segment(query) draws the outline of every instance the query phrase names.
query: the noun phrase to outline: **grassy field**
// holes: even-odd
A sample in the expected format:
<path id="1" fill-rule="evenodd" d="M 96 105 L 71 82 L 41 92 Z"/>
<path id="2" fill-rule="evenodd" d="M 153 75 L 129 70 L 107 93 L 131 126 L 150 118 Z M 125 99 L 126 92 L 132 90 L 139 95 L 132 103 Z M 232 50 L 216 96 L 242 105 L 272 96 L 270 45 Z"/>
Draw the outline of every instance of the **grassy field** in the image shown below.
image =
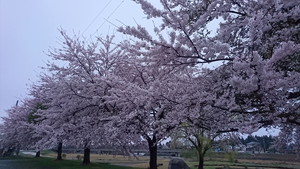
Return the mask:
<path id="1" fill-rule="evenodd" d="M 44 157 L 38 158 L 26 157 L 22 157 L 20 158 L 8 159 L 4 159 L 0 160 L 0 169 L 132 169 L 132 167 L 122 166 L 112 165 L 108 163 L 93 163 L 90 165 L 86 166 L 82 165 L 81 161 L 69 160 L 63 160 L 59 161 L 52 158 Z"/>
<path id="2" fill-rule="evenodd" d="M 149 158 L 149 157 L 142 156 L 140 157 L 133 157 L 118 155 L 105 155 L 95 154 L 91 154 L 91 158 L 90 156 L 92 162 L 101 163 L 109 163 L 114 165 L 127 166 L 138 168 L 148 168 Z M 163 166 L 159 168 L 161 169 L 167 169 L 170 158 L 165 157 L 167 158 L 160 157 L 159 159 L 158 157 L 158 163 L 163 164 Z M 76 153 L 78 154 L 67 154 L 65 159 L 68 160 L 72 160 L 79 161 L 77 157 L 79 156 L 84 157 L 82 156 L 84 155 Z M 44 156 L 52 158 L 56 158 L 56 154 L 52 153 L 46 153 L 48 154 L 44 154 Z"/>
<path id="3" fill-rule="evenodd" d="M 118 155 L 107 155 L 91 154 L 91 158 L 92 164 L 88 166 L 83 166 L 81 160 L 77 158 L 84 156 L 81 154 L 66 154 L 65 160 L 59 161 L 55 160 L 56 154 L 50 151 L 43 151 L 42 154 L 43 158 L 34 158 L 28 155 L 24 156 L 24 155 L 19 159 L 8 159 L 0 160 L 0 169 L 132 169 L 131 167 L 137 168 L 144 169 L 148 168 L 149 157 L 145 157 L 143 156 L 138 158 Z M 292 157 L 285 155 L 267 154 L 254 156 L 252 155 L 243 154 L 241 155 L 237 154 L 237 160 L 234 162 L 229 162 L 227 158 L 226 154 L 219 153 L 217 154 L 211 154 L 206 158 L 205 163 L 205 169 L 210 169 L 221 168 L 225 166 L 228 167 L 238 169 L 258 169 L 300 169 L 300 161 L 285 160 Z M 158 163 L 163 164 L 159 169 L 167 169 L 170 158 L 166 157 L 158 157 Z M 185 160 L 191 169 L 197 169 L 197 162 L 192 159 Z"/>

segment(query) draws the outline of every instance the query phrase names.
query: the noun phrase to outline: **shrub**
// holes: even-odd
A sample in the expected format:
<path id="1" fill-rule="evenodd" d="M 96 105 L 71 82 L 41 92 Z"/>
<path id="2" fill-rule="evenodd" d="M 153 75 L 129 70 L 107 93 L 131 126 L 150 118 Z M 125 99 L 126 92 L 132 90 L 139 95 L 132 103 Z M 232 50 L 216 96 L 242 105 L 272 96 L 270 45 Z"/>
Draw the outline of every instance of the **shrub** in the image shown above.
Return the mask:
<path id="1" fill-rule="evenodd" d="M 185 158 L 186 159 L 193 160 L 197 160 L 197 155 L 198 157 L 197 151 L 194 149 L 188 149 L 184 151 L 181 153 L 181 156 Z"/>
<path id="2" fill-rule="evenodd" d="M 82 160 L 82 156 L 80 155 L 78 155 L 76 156 L 77 160 Z"/>
<path id="3" fill-rule="evenodd" d="M 233 163 L 236 163 L 237 161 L 237 156 L 236 152 L 227 152 L 225 155 L 225 160 L 226 158 L 229 162 Z"/>

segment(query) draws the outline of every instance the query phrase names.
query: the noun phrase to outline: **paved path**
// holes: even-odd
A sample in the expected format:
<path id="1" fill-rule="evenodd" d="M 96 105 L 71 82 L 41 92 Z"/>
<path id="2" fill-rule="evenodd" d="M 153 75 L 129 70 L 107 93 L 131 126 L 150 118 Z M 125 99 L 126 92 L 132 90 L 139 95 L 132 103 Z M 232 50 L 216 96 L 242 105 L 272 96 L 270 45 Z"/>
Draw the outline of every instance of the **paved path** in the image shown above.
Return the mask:
<path id="1" fill-rule="evenodd" d="M 0 169 L 19 169 L 20 166 L 17 164 L 16 163 L 17 160 L 0 160 Z"/>
<path id="2" fill-rule="evenodd" d="M 5 160 L 1 160 L 0 158 L 0 169 L 38 169 L 40 168 L 36 168 L 30 165 L 30 161 L 25 159 L 19 159 Z M 43 169 L 45 169 L 44 167 Z"/>

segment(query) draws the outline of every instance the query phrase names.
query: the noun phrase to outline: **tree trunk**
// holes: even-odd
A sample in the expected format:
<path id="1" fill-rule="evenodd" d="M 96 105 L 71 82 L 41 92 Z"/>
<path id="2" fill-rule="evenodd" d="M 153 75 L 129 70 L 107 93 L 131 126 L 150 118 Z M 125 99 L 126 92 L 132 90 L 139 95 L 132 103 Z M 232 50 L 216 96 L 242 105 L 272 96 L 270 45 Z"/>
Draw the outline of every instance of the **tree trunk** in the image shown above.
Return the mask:
<path id="1" fill-rule="evenodd" d="M 150 155 L 149 169 L 157 169 L 157 145 L 156 138 L 154 135 L 152 140 L 150 139 L 147 140 L 148 142 L 149 149 Z"/>
<path id="2" fill-rule="evenodd" d="M 198 169 L 204 169 L 204 155 L 201 154 L 201 152 L 198 152 Z"/>
<path id="3" fill-rule="evenodd" d="M 40 151 L 37 151 L 35 157 L 38 158 L 40 157 Z"/>
<path id="4" fill-rule="evenodd" d="M 90 148 L 85 148 L 84 150 L 84 154 L 83 165 L 89 165 L 90 163 Z"/>
<path id="5" fill-rule="evenodd" d="M 6 151 L 4 151 L 3 157 L 7 157 L 12 156 L 15 150 L 15 148 L 8 148 L 8 150 Z"/>
<path id="6" fill-rule="evenodd" d="M 62 160 L 62 142 L 60 142 L 58 143 L 57 156 L 57 160 Z"/>
<path id="7" fill-rule="evenodd" d="M 20 148 L 18 148 L 14 151 L 16 152 L 16 156 L 19 156 Z"/>

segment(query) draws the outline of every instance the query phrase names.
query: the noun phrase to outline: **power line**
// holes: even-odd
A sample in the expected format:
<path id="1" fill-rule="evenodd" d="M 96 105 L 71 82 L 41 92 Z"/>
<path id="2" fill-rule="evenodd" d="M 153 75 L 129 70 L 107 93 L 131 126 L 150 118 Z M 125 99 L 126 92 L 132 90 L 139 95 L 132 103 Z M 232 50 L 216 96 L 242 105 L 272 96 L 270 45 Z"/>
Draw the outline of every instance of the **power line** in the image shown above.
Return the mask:
<path id="1" fill-rule="evenodd" d="M 93 34 L 94 35 L 105 23 L 109 21 L 109 19 L 119 8 L 124 2 L 124 0 L 122 0 L 121 3 L 118 4 L 118 5 L 107 18 L 104 18 L 105 20 L 96 30 Z"/>
<path id="2" fill-rule="evenodd" d="M 112 1 L 113 0 L 110 0 L 104 7 L 103 9 L 102 7 L 102 10 L 98 12 L 98 13 L 86 28 L 83 32 L 82 34 L 84 34 L 89 28 L 96 20 L 104 11 L 107 7 Z"/>
<path id="3" fill-rule="evenodd" d="M 106 22 L 110 23 L 112 25 L 117 28 L 119 27 L 110 21 L 104 18 Z"/>

